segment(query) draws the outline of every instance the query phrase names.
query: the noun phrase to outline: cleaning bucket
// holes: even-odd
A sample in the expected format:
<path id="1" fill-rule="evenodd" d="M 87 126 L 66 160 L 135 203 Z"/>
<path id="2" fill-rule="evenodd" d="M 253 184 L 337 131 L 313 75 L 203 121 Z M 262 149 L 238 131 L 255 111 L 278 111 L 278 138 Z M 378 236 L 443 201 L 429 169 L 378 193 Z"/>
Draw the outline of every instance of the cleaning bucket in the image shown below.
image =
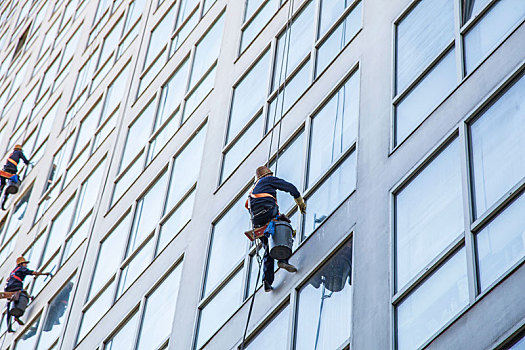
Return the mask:
<path id="1" fill-rule="evenodd" d="M 275 221 L 275 231 L 273 235 L 269 239 L 270 256 L 275 259 L 280 260 L 287 260 L 292 255 L 293 237 L 292 235 L 293 229 L 289 222 L 283 221 Z"/>

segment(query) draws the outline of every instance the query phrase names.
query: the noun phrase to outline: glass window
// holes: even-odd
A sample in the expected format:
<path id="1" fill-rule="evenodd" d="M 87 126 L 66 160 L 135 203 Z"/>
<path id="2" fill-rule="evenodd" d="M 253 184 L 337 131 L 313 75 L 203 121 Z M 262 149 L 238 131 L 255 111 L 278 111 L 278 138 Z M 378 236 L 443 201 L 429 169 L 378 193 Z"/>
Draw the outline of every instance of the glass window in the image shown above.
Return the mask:
<path id="1" fill-rule="evenodd" d="M 525 218 L 522 214 L 525 209 L 525 197 L 522 193 L 520 197 L 500 214 L 489 224 L 481 231 L 477 234 L 476 239 L 478 253 L 479 267 L 479 280 L 481 291 L 485 290 L 502 275 L 525 256 L 525 232 L 523 228 L 525 225 Z"/>
<path id="2" fill-rule="evenodd" d="M 133 122 L 129 127 L 125 145 L 123 150 L 122 159 L 120 167 L 121 171 L 124 170 L 143 148 L 152 130 L 152 121 L 154 117 L 155 109 L 155 104 L 152 100 L 149 104 Z"/>
<path id="3" fill-rule="evenodd" d="M 359 73 L 355 72 L 350 78 L 324 106 L 315 116 L 312 120 L 310 154 L 308 177 L 308 185 L 311 186 L 320 176 L 324 174 L 333 163 L 338 160 L 341 156 L 357 139 L 357 128 L 359 109 Z"/>
<path id="4" fill-rule="evenodd" d="M 77 206 L 73 222 L 73 226 L 77 225 L 87 214 L 95 205 L 96 200 L 98 196 L 100 188 L 102 184 L 103 176 L 105 169 L 105 160 L 103 160 L 89 176 L 87 180 L 83 183 L 81 188 Z"/>
<path id="5" fill-rule="evenodd" d="M 307 198 L 308 209 L 304 217 L 304 228 L 305 236 L 309 236 L 350 194 L 356 188 L 356 153 L 354 152 L 347 157 L 319 187 Z"/>
<path id="6" fill-rule="evenodd" d="M 158 246 L 157 251 L 158 255 L 167 245 L 180 231 L 190 220 L 192 216 L 192 214 L 195 196 L 195 190 L 193 190 L 177 207 L 166 221 L 162 225 L 160 230 Z"/>
<path id="7" fill-rule="evenodd" d="M 237 308 L 241 300 L 242 284 L 243 272 L 237 272 L 233 278 L 214 296 L 212 300 L 203 307 L 200 312 L 199 323 L 196 344 L 199 349 L 218 329 Z"/>
<path id="8" fill-rule="evenodd" d="M 138 202 L 136 208 L 129 240 L 126 256 L 129 256 L 155 228 L 159 221 L 163 213 L 165 195 L 167 180 L 167 172 L 164 172 L 155 182 L 153 186 L 148 191 Z"/>
<path id="9" fill-rule="evenodd" d="M 134 344 L 135 339 L 133 335 L 135 332 L 139 319 L 137 310 L 135 310 L 132 316 L 126 320 L 124 325 L 120 327 L 116 334 L 113 335 L 109 341 L 105 343 L 104 348 L 109 350 L 132 349 Z"/>
<path id="10" fill-rule="evenodd" d="M 164 49 L 166 44 L 171 36 L 173 29 L 174 25 L 174 21 L 176 6 L 172 6 L 168 13 L 164 16 L 156 27 L 152 30 L 148 47 L 148 49 L 144 65 L 144 68 L 148 67 L 153 61 Z"/>
<path id="11" fill-rule="evenodd" d="M 267 0 L 254 17 L 249 22 L 242 31 L 240 52 L 243 52 L 247 47 L 255 38 L 272 17 L 278 8 L 281 3 L 277 0 Z M 262 1 L 260 0 L 248 0 L 246 5 L 245 20 L 247 20 L 251 16 L 250 13 L 254 7 L 259 5 Z"/>
<path id="12" fill-rule="evenodd" d="M 305 140 L 304 133 L 302 130 L 301 133 L 295 137 L 293 141 L 290 143 L 280 152 L 277 167 L 277 172 L 275 169 L 275 160 L 270 167 L 273 170 L 275 175 L 293 184 L 301 191 L 304 164 L 303 166 L 304 159 L 303 154 L 304 154 Z M 277 198 L 279 205 L 280 212 L 287 213 L 295 204 L 293 197 L 289 194 L 281 191 L 277 191 Z"/>
<path id="13" fill-rule="evenodd" d="M 186 84 L 188 65 L 188 61 L 186 58 L 183 63 L 177 68 L 175 72 L 168 80 L 162 88 L 161 96 L 155 124 L 155 130 L 157 130 L 163 122 L 169 118 L 176 110 L 184 96 Z"/>
<path id="14" fill-rule="evenodd" d="M 128 81 L 128 76 L 130 64 L 128 63 L 125 68 L 123 68 L 119 74 L 110 84 L 108 88 L 105 100 L 104 109 L 102 113 L 102 121 L 103 121 L 118 108 L 124 97 L 129 89 L 127 85 Z"/>
<path id="15" fill-rule="evenodd" d="M 64 240 L 70 228 L 74 211 L 74 201 L 72 197 L 58 215 L 53 219 L 49 233 L 43 259 L 43 262 L 45 262 L 53 255 L 54 255 Z"/>
<path id="16" fill-rule="evenodd" d="M 248 350 L 286 349 L 288 341 L 289 315 L 290 312 L 288 304 L 283 309 L 279 311 L 277 315 L 273 317 L 256 336 L 254 339 L 249 342 L 245 349 Z M 298 349 L 305 349 L 307 348 L 298 347 Z"/>
<path id="17" fill-rule="evenodd" d="M 323 265 L 299 292 L 297 312 L 297 322 L 295 340 L 295 348 L 300 349 L 340 349 L 349 338 L 351 333 L 352 293 L 351 275 L 352 269 L 352 243 L 348 242 L 338 252 Z"/>
<path id="18" fill-rule="evenodd" d="M 403 301 L 397 306 L 397 348 L 401 350 L 419 348 L 431 336 L 448 322 L 466 306 L 468 305 L 469 299 L 467 276 L 466 257 L 465 248 L 455 254 Z"/>
<path id="19" fill-rule="evenodd" d="M 396 107 L 395 115 L 396 129 L 396 143 L 401 143 L 429 114 L 446 96 L 456 85 L 455 49 L 452 49 L 429 71 L 399 103 Z"/>
<path id="20" fill-rule="evenodd" d="M 212 235 L 211 244 L 208 261 L 205 289 L 205 294 L 209 294 L 217 284 L 220 281 L 226 276 L 243 257 L 245 253 L 247 242 L 246 238 L 242 235 L 232 235 L 232 226 L 239 232 L 250 229 L 251 226 L 248 213 L 244 207 L 246 196 L 241 196 L 235 203 L 214 226 Z"/>
<path id="21" fill-rule="evenodd" d="M 113 276 L 119 265 L 122 259 L 126 242 L 126 238 L 129 231 L 130 215 L 129 212 L 100 244 L 97 260 L 91 283 L 88 299 L 89 299 L 101 289 L 107 282 L 111 276 Z"/>
<path id="22" fill-rule="evenodd" d="M 63 255 L 61 259 L 60 265 L 63 265 L 67 260 L 77 249 L 84 241 L 88 237 L 90 226 L 91 220 L 91 213 L 77 226 L 69 237 L 68 237 L 64 246 Z"/>
<path id="23" fill-rule="evenodd" d="M 396 246 L 397 290 L 401 289 L 404 285 L 445 249 L 463 230 L 463 210 L 460 162 L 460 142 L 456 140 L 448 146 L 405 187 L 395 197 Z"/>
<path id="24" fill-rule="evenodd" d="M 195 10 L 189 19 L 184 22 L 177 30 L 177 34 L 173 37 L 170 50 L 170 56 L 171 58 L 174 54 L 186 39 L 197 24 L 199 20 L 199 12 Z"/>
<path id="25" fill-rule="evenodd" d="M 221 16 L 213 25 L 204 36 L 201 41 L 197 43 L 195 51 L 189 89 L 191 90 L 195 84 L 199 81 L 218 58 L 222 40 L 222 35 L 224 24 L 224 18 L 222 14 Z"/>
<path id="26" fill-rule="evenodd" d="M 517 183 L 525 176 L 523 165 L 525 161 L 525 142 L 522 136 L 525 131 L 525 100 L 523 96 L 525 89 L 525 78 L 522 77 L 510 88 L 470 126 L 471 140 L 471 154 L 475 209 L 476 218 L 480 216 Z"/>
<path id="27" fill-rule="evenodd" d="M 465 51 L 465 66 L 466 74 L 470 73 L 480 62 L 510 30 L 522 20 L 525 15 L 525 2 L 520 0 L 504 0 L 495 2 L 493 8 L 487 13 L 481 19 L 464 37 Z"/>
<path id="28" fill-rule="evenodd" d="M 47 309 L 41 334 L 38 343 L 37 348 L 41 348 L 48 349 L 58 340 L 64 324 L 66 312 L 70 303 L 70 297 L 71 297 L 74 285 L 74 277 L 69 280 L 69 281 L 50 302 Z"/>
<path id="29" fill-rule="evenodd" d="M 463 19 L 463 24 L 465 24 L 472 16 L 477 14 L 490 0 L 465 0 L 461 2 L 462 7 Z"/>
<path id="30" fill-rule="evenodd" d="M 112 206 L 118 200 L 120 199 L 122 195 L 126 192 L 135 181 L 140 174 L 143 168 L 144 160 L 144 152 L 140 156 L 131 163 L 132 164 L 124 173 L 115 183 L 115 185 L 112 200 Z"/>
<path id="31" fill-rule="evenodd" d="M 253 148 L 261 139 L 261 131 L 263 128 L 264 120 L 261 114 L 253 122 L 225 153 L 223 159 L 223 168 L 221 174 L 221 182 L 231 175 L 232 172 L 249 153 Z"/>
<path id="32" fill-rule="evenodd" d="M 167 202 L 167 210 L 172 208 L 175 204 L 179 202 L 183 195 L 188 192 L 195 183 L 199 175 L 201 161 L 206 133 L 206 126 L 204 126 L 180 152 L 174 159 L 170 181 L 170 185 Z"/>
<path id="33" fill-rule="evenodd" d="M 140 332 L 139 333 L 137 350 L 156 349 L 168 338 L 171 333 L 172 326 L 175 314 L 176 307 L 182 268 L 182 264 L 179 264 L 146 299 Z M 166 300 L 171 300 L 167 305 Z"/>
<path id="34" fill-rule="evenodd" d="M 398 93 L 402 91 L 445 49 L 448 44 L 452 42 L 454 35 L 454 1 L 448 1 L 443 2 L 439 0 L 422 0 L 407 14 L 397 26 L 396 31 L 397 44 L 396 55 L 396 83 Z"/>
<path id="35" fill-rule="evenodd" d="M 79 328 L 79 332 L 77 340 L 77 345 L 85 336 L 95 325 L 112 305 L 114 293 L 113 282 L 105 288 L 104 288 L 101 294 L 97 298 L 83 313 L 81 323 Z"/>
<path id="36" fill-rule="evenodd" d="M 326 68 L 352 39 L 362 27 L 362 4 L 360 1 L 346 17 L 329 35 L 318 48 L 316 59 L 316 77 L 323 72 Z"/>
<path id="37" fill-rule="evenodd" d="M 200 105 L 203 100 L 207 97 L 214 87 L 216 71 L 216 66 L 214 66 L 212 70 L 210 70 L 199 84 L 195 88 L 190 94 L 187 98 L 184 108 L 184 112 L 182 118 L 181 123 L 184 123 Z"/>
<path id="38" fill-rule="evenodd" d="M 152 259 L 154 248 L 154 239 L 150 237 L 149 240 L 143 247 L 139 248 L 138 252 L 136 253 L 122 270 L 119 281 L 116 298 L 118 299 L 131 285 L 139 276 L 149 264 Z"/>
<path id="39" fill-rule="evenodd" d="M 0 245 L 4 244 L 16 231 L 22 224 L 25 215 L 29 200 L 31 196 L 32 190 L 32 186 L 18 201 L 12 210 L 12 213 L 8 224 L 4 234 L 0 242 Z"/>
<path id="40" fill-rule="evenodd" d="M 150 142 L 146 164 L 146 165 L 150 164 L 153 160 L 171 139 L 174 135 L 178 129 L 180 124 L 179 117 L 179 110 L 167 122 L 162 125 L 157 133 L 154 137 Z"/>

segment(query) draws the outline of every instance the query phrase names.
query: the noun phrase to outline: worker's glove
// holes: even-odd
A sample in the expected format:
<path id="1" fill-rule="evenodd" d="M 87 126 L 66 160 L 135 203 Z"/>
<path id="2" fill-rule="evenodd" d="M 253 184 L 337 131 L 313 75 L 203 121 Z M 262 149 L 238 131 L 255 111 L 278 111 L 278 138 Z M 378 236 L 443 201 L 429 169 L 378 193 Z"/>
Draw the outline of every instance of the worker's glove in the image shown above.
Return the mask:
<path id="1" fill-rule="evenodd" d="M 299 208 L 300 212 L 304 214 L 306 211 L 306 204 L 302 196 L 300 196 L 294 199 L 297 204 Z"/>

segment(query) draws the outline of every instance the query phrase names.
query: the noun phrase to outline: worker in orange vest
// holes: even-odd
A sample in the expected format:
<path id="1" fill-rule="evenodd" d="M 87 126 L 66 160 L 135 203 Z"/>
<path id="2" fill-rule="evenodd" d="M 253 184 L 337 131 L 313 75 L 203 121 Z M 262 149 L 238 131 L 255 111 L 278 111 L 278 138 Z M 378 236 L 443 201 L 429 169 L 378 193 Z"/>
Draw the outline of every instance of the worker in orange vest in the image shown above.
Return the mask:
<path id="1" fill-rule="evenodd" d="M 14 146 L 13 152 L 9 155 L 3 168 L 4 171 L 14 175 L 18 173 L 18 165 L 21 159 L 27 165 L 30 163 L 24 154 L 22 150 L 22 146 L 18 144 Z M 0 194 L 1 194 L 6 184 L 6 178 L 0 176 Z"/>
<path id="2" fill-rule="evenodd" d="M 250 213 L 252 222 L 254 229 L 262 227 L 266 225 L 273 219 L 279 216 L 285 220 L 290 221 L 283 215 L 280 216 L 276 196 L 276 190 L 287 192 L 294 197 L 294 199 L 298 206 L 301 213 L 305 213 L 306 209 L 306 204 L 296 186 L 284 180 L 274 176 L 272 170 L 265 166 L 261 166 L 256 169 L 256 182 L 249 195 L 246 206 Z M 264 290 L 268 292 L 272 290 L 272 285 L 274 278 L 274 259 L 269 255 L 268 237 L 263 235 L 260 238 L 265 250 L 263 260 L 263 278 Z M 296 267 L 290 264 L 287 260 L 278 260 L 278 266 L 289 272 L 297 272 Z"/>

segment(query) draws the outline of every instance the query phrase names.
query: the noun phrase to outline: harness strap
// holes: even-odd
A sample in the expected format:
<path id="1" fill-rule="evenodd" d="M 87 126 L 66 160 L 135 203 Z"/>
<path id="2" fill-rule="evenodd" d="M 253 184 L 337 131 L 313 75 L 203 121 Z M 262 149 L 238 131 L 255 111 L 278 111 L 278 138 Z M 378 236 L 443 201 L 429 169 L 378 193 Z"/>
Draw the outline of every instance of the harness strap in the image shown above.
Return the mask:
<path id="1" fill-rule="evenodd" d="M 9 157 L 8 159 L 7 157 L 7 161 L 11 163 L 16 167 L 18 166 L 18 162 L 17 162 L 11 158 Z"/>
<path id="2" fill-rule="evenodd" d="M 10 274 L 10 279 L 11 277 L 21 282 L 23 282 L 23 280 L 15 274 L 20 268 L 18 265 Z M 9 282 L 9 279 L 8 280 Z"/>
<path id="3" fill-rule="evenodd" d="M 250 198 L 247 198 L 245 204 L 245 208 L 248 210 L 250 210 L 250 206 L 249 199 L 252 198 L 262 198 L 269 197 L 273 198 L 276 204 L 277 204 L 277 198 L 272 195 L 268 193 L 261 193 L 253 194 L 253 191 L 256 186 L 260 180 L 259 178 L 250 191 L 249 195 L 247 196 Z"/>

